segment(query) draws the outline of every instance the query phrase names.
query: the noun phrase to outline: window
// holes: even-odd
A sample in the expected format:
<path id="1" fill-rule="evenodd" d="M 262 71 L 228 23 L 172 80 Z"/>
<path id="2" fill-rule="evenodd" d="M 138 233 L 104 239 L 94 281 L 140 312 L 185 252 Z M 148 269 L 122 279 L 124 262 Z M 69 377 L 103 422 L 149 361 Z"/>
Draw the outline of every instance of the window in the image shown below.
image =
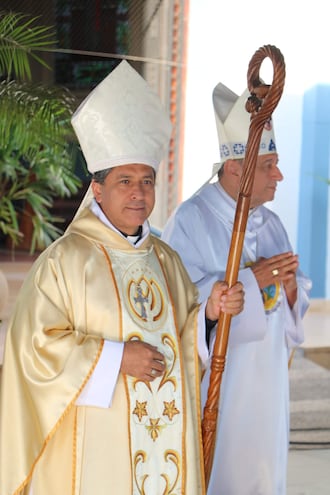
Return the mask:
<path id="1" fill-rule="evenodd" d="M 129 0 L 56 0 L 56 20 L 58 47 L 65 50 L 72 50 L 74 53 L 57 53 L 55 57 L 55 80 L 57 84 L 64 85 L 71 89 L 91 89 L 99 82 L 121 61 L 115 58 L 103 57 L 84 54 L 84 52 L 115 54 L 121 54 L 128 53 L 129 7 Z"/>

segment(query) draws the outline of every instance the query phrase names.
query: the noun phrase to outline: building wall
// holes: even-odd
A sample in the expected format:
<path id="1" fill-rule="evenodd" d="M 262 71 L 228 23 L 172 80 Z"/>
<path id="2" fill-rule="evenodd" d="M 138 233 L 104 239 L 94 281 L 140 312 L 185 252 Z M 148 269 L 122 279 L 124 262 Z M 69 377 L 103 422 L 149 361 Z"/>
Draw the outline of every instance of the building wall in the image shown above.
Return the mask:
<path id="1" fill-rule="evenodd" d="M 40 18 L 35 22 L 43 25 L 56 26 L 56 20 L 60 23 L 57 33 L 59 54 L 44 54 L 54 71 L 50 71 L 33 64 L 33 77 L 35 82 L 58 83 L 65 85 L 77 96 L 77 105 L 102 78 L 102 60 L 106 71 L 109 60 L 115 65 L 123 58 L 127 59 L 146 79 L 159 95 L 173 123 L 173 136 L 171 140 L 168 155 L 164 160 L 157 181 L 157 201 L 151 220 L 156 226 L 162 228 L 171 210 L 182 200 L 182 161 L 184 134 L 185 61 L 189 4 L 189 0 L 130 0 L 122 4 L 129 7 L 128 23 L 129 29 L 129 50 L 126 51 L 115 42 L 115 27 L 109 8 L 113 9 L 116 2 L 106 2 L 94 0 L 83 0 L 79 2 L 67 1 L 60 20 L 57 16 L 56 1 L 50 0 L 2 0 L 1 5 L 2 10 L 10 10 L 14 12 L 23 12 Z M 86 78 L 75 85 L 72 76 L 63 81 L 59 77 L 58 68 L 60 63 L 62 72 L 66 60 L 71 70 L 83 71 L 83 64 L 86 59 L 90 65 L 93 60 L 97 61 L 95 72 L 95 80 L 90 80 L 89 86 L 90 71 Z M 59 201 L 61 213 L 68 217 L 80 201 L 85 188 L 83 186 L 81 194 L 69 202 L 67 210 L 63 201 Z M 86 8 L 89 16 L 88 29 L 88 42 L 86 42 Z M 71 61 L 78 61 L 73 70 Z M 70 32 L 66 32 L 64 28 L 69 26 Z M 92 58 L 87 52 L 93 52 Z"/>
<path id="2" fill-rule="evenodd" d="M 326 297 L 328 256 L 329 250 L 329 186 L 326 181 L 330 176 L 329 171 L 330 145 L 330 85 L 317 85 L 305 93 L 303 105 L 301 166 L 299 196 L 299 214 L 298 251 L 300 255 L 300 261 L 313 281 L 312 297 L 321 298 Z"/>

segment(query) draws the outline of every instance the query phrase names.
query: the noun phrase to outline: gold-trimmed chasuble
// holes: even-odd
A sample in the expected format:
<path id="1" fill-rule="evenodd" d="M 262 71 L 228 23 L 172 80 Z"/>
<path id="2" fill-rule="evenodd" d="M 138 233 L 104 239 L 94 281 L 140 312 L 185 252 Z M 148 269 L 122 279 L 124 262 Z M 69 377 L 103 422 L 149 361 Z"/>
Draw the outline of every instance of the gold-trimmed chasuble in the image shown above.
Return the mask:
<path id="1" fill-rule="evenodd" d="M 123 238 L 101 223 L 87 208 L 74 220 L 65 236 L 42 253 L 25 279 L 12 321 L 7 330 L 5 364 L 1 387 L 3 401 L 0 449 L 2 453 L 1 493 L 28 495 L 32 486 L 33 495 L 82 495 L 114 493 L 124 495 L 205 495 L 200 419 L 200 389 L 201 369 L 198 352 L 198 314 L 197 289 L 191 282 L 177 254 L 159 239 L 149 236 L 140 248 L 135 249 Z M 128 339 L 139 339 L 157 346 L 166 358 L 166 373 L 149 384 L 119 373 L 113 390 L 99 390 L 105 401 L 112 399 L 108 406 L 97 405 L 97 400 L 88 405 L 76 405 L 77 398 L 92 377 L 106 342 L 119 343 Z M 104 373 L 113 373 L 117 366 L 110 355 Z"/>
<path id="2" fill-rule="evenodd" d="M 136 379 L 129 376 L 125 376 L 129 409 L 130 452 L 132 471 L 132 495 L 146 495 L 182 493 L 185 458 L 184 446 L 185 422 L 184 397 L 181 356 L 177 344 L 179 338 L 177 334 L 171 301 L 161 267 L 153 247 L 147 250 L 133 252 L 108 250 L 113 272 L 121 299 L 123 340 L 139 340 L 153 345 L 165 356 L 166 368 L 164 375 L 151 382 Z"/>

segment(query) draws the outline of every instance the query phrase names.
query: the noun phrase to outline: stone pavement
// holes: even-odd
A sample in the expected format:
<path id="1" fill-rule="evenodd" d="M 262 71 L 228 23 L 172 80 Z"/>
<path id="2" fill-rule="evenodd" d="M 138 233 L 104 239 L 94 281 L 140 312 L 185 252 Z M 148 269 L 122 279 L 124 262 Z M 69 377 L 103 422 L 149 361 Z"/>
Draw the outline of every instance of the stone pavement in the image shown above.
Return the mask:
<path id="1" fill-rule="evenodd" d="M 291 418 L 290 447 L 288 469 L 288 486 L 287 495 L 330 495 L 330 301 L 318 300 L 313 300 L 305 319 L 306 340 L 303 346 L 295 352 L 290 369 L 290 386 L 291 400 L 290 404 Z M 33 259 L 27 256 L 17 257 L 16 261 L 11 261 L 8 256 L 0 253 L 0 268 L 6 275 L 9 287 L 9 299 L 1 317 L 3 321 L 0 325 L 0 366 L 2 362 L 6 324 L 19 289 L 30 266 Z"/>
<path id="2" fill-rule="evenodd" d="M 289 374 L 290 384 L 290 444 L 288 470 L 288 488 L 287 495 L 330 495 L 330 370 L 307 358 L 303 348 L 295 352 Z"/>
<path id="3" fill-rule="evenodd" d="M 317 448 L 330 448 L 330 370 L 314 362 L 307 358 L 302 349 L 297 350 L 289 372 L 290 386 L 290 408 L 291 416 L 290 420 L 291 432 L 290 438 L 292 448 L 298 449 Z"/>

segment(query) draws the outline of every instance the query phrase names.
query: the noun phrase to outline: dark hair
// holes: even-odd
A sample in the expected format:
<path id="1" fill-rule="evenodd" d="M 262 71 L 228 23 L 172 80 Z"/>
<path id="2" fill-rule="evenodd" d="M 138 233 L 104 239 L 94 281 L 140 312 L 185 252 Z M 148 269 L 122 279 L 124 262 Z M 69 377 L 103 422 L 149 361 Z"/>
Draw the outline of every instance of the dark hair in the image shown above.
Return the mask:
<path id="1" fill-rule="evenodd" d="M 92 175 L 92 181 L 93 179 L 96 183 L 103 184 L 104 184 L 105 180 L 108 175 L 115 167 L 111 167 L 109 168 L 95 172 Z M 154 179 L 156 179 L 156 172 L 154 168 L 152 167 L 151 167 L 153 171 Z"/>
<path id="2" fill-rule="evenodd" d="M 221 177 L 222 177 L 224 173 L 224 165 L 223 163 L 217 173 L 217 174 L 219 181 Z"/>
<path id="3" fill-rule="evenodd" d="M 104 184 L 106 178 L 111 171 L 113 167 L 111 167 L 106 169 L 94 172 L 92 176 L 92 180 L 93 180 L 97 183 Z"/>

